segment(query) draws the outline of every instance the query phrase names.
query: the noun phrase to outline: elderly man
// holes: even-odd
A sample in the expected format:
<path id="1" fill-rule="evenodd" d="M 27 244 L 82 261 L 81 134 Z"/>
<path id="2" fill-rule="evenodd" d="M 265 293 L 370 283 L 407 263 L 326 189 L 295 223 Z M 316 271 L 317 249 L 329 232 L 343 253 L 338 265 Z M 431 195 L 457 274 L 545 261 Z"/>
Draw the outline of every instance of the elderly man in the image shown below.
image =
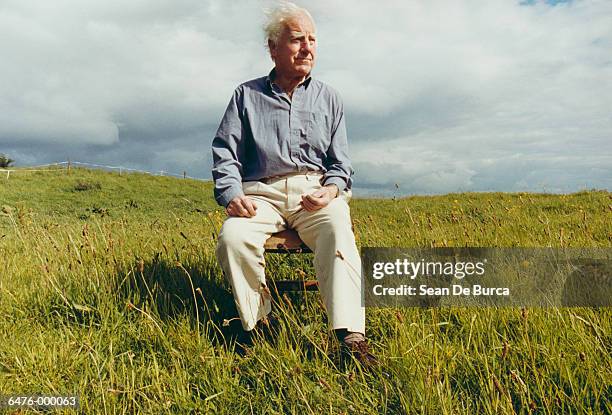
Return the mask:
<path id="1" fill-rule="evenodd" d="M 314 253 L 314 263 L 321 292 L 331 325 L 341 342 L 357 359 L 366 364 L 376 363 L 376 359 L 368 352 L 365 336 L 365 311 L 361 304 L 361 264 L 351 225 L 349 206 L 353 171 L 347 153 L 347 141 L 342 101 L 338 93 L 310 75 L 315 63 L 317 43 L 314 21 L 307 11 L 290 3 L 285 3 L 270 14 L 265 28 L 270 55 L 275 67 L 267 76 L 245 82 L 235 90 L 212 144 L 214 164 L 215 198 L 225 208 L 228 215 L 219 234 L 217 258 L 231 286 L 244 330 L 251 331 L 271 310 L 270 298 L 267 294 L 264 270 L 264 243 L 271 234 L 289 228 L 295 229 L 304 242 Z"/>

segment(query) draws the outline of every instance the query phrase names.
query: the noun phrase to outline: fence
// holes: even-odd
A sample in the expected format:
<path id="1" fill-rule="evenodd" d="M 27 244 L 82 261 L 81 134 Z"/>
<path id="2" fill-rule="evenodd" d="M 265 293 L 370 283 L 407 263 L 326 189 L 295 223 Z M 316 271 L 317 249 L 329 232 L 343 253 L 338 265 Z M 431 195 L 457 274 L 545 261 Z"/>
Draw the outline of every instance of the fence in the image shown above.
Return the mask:
<path id="1" fill-rule="evenodd" d="M 203 180 L 208 180 L 201 178 L 188 176 L 185 170 L 182 175 L 162 170 L 158 171 L 151 171 L 135 169 L 122 166 L 114 166 L 91 163 L 74 161 L 70 161 L 59 162 L 33 166 L 28 166 L 24 168 L 10 168 L 0 169 L 0 173 L 6 173 L 6 180 L 10 178 L 11 173 L 46 171 L 64 171 L 64 166 L 67 173 L 70 174 L 71 168 L 80 166 L 108 170 L 118 170 L 120 176 L 124 172 L 134 172 L 162 176 L 168 176 L 186 179 Z M 54 166 L 57 168 L 45 168 Z"/>

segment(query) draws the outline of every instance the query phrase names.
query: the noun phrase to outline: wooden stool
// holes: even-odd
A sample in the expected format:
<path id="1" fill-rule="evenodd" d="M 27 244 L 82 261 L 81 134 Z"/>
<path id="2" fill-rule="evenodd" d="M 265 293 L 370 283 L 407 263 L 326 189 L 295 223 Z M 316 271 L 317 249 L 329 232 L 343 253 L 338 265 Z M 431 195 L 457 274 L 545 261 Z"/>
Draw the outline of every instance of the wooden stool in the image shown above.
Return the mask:
<path id="1" fill-rule="evenodd" d="M 303 242 L 296 231 L 292 229 L 288 229 L 283 231 L 272 234 L 269 239 L 264 243 L 265 253 L 281 253 L 292 254 L 313 253 Z M 315 280 L 277 280 L 269 279 L 269 285 L 275 290 L 279 292 L 284 291 L 314 291 L 318 290 L 318 282 Z"/>

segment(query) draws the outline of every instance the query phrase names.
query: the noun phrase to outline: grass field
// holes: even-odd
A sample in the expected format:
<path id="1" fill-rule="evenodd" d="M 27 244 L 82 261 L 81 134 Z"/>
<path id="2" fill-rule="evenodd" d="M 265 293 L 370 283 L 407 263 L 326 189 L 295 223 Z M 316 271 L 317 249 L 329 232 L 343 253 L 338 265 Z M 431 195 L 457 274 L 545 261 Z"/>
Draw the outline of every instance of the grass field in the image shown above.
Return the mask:
<path id="1" fill-rule="evenodd" d="M 234 352 L 233 339 L 240 326 L 233 299 L 214 257 L 215 239 L 225 212 L 214 203 L 210 182 L 75 169 L 53 172 L 18 172 L 0 180 L 0 394 L 78 394 L 81 413 L 165 413 L 436 414 L 567 414 L 612 413 L 612 313 L 610 308 L 482 309 L 435 308 L 367 309 L 367 324 L 374 351 L 383 361 L 383 370 L 364 372 L 357 366 L 338 367 L 337 345 L 329 331 L 318 293 L 289 295 L 276 301 L 273 314 L 278 320 L 274 337 L 258 339 L 246 357 Z M 355 199 L 350 203 L 359 246 L 612 247 L 612 194 L 602 191 L 589 191 L 568 195 L 470 193 L 391 200 Z M 266 269 L 286 279 L 300 271 L 312 276 L 311 257 L 269 256 Z"/>

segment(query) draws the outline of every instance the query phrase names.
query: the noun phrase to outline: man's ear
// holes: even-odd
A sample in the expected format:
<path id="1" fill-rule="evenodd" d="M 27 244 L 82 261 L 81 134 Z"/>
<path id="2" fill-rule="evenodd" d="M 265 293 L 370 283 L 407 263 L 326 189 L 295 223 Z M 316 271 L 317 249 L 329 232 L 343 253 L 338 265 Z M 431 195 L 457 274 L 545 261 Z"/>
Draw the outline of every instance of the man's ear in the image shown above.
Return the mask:
<path id="1" fill-rule="evenodd" d="M 276 46 L 274 42 L 270 39 L 268 39 L 268 46 L 270 53 L 271 58 L 274 62 L 276 55 Z"/>

